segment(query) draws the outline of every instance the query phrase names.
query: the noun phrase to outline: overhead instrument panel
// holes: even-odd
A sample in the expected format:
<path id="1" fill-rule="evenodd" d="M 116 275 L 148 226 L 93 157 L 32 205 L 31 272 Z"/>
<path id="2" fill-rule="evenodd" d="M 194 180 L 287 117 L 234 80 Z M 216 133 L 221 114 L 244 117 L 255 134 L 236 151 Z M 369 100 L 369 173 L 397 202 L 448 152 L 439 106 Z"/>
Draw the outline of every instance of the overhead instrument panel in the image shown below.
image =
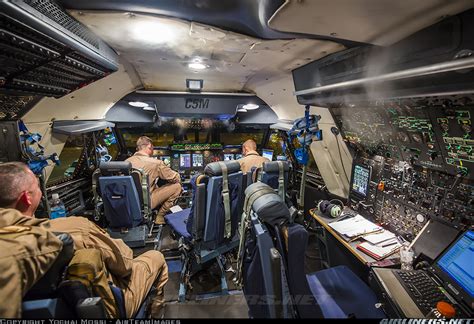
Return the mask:
<path id="1" fill-rule="evenodd" d="M 117 54 L 106 44 L 80 23 L 63 10 L 56 2 L 49 0 L 30 0 L 26 1 L 0 1 L 0 92 L 11 94 L 35 94 L 56 97 L 60 97 L 104 77 L 118 69 Z"/>

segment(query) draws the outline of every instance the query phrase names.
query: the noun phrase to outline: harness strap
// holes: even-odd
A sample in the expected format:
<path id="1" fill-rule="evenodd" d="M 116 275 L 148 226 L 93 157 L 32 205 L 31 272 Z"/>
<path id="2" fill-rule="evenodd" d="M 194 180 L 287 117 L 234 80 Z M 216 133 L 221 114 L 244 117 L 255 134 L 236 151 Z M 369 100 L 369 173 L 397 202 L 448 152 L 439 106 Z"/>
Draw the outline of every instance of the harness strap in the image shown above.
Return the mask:
<path id="1" fill-rule="evenodd" d="M 222 192 L 222 196 L 224 205 L 225 219 L 225 232 L 224 237 L 227 239 L 231 237 L 231 218 L 230 197 L 229 192 L 228 175 L 228 171 L 227 167 L 224 162 L 219 162 L 219 164 L 222 170 L 223 185 Z"/>
<path id="2" fill-rule="evenodd" d="M 250 227 L 250 220 L 251 210 L 254 203 L 257 199 L 265 195 L 270 193 L 274 193 L 273 189 L 269 187 L 265 186 L 253 192 L 249 195 L 246 195 L 244 205 L 240 226 L 240 237 L 238 254 L 237 263 L 237 267 L 235 281 L 236 285 L 242 285 L 243 261 L 244 257 L 245 247 L 244 247 L 247 231 Z"/>
<path id="3" fill-rule="evenodd" d="M 278 184 L 278 193 L 282 199 L 283 202 L 285 202 L 284 182 L 284 166 L 282 161 L 277 161 L 279 169 Z"/>

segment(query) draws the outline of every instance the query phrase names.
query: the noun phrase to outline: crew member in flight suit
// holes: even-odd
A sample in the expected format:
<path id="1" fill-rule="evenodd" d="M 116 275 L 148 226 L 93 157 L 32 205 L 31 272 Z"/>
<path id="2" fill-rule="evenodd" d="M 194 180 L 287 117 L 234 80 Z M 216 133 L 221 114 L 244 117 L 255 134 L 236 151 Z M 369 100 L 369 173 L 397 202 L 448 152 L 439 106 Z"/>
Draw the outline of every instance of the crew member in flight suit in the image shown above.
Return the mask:
<path id="1" fill-rule="evenodd" d="M 131 162 L 133 168 L 139 169 L 143 169 L 148 176 L 151 184 L 151 199 L 152 209 L 155 209 L 161 205 L 155 220 L 155 224 L 164 224 L 165 222 L 164 217 L 174 204 L 176 200 L 181 194 L 182 190 L 179 173 L 174 171 L 161 160 L 152 158 L 153 152 L 153 144 L 151 139 L 146 136 L 141 136 L 137 141 L 137 152 L 126 160 Z M 166 184 L 158 186 L 157 182 L 159 179 L 166 181 Z"/>
<path id="2" fill-rule="evenodd" d="M 153 301 L 151 308 L 152 317 L 161 311 L 164 301 L 164 287 L 168 279 L 168 269 L 164 257 L 161 252 L 154 250 L 148 251 L 133 259 L 133 252 L 122 240 L 111 238 L 108 233 L 84 217 L 66 217 L 49 220 L 34 219 L 34 213 L 41 199 L 41 192 L 37 178 L 25 164 L 18 162 L 0 164 L 0 222 L 0 227 L 16 225 L 38 226 L 48 231 L 69 233 L 74 241 L 75 250 L 89 248 L 100 250 L 106 267 L 111 274 L 113 283 L 123 290 L 127 317 L 131 318 L 135 315 L 154 283 L 157 289 L 157 296 Z M 32 280 L 28 277 L 29 272 L 24 269 L 23 280 Z M 31 263 L 38 267 L 38 262 L 31 258 Z M 48 263 L 46 268 L 41 270 L 45 273 L 51 264 Z M 2 280 L 2 273 L 0 273 L 0 283 Z M 56 241 L 52 240 L 53 246 Z"/>
<path id="3" fill-rule="evenodd" d="M 241 171 L 245 174 L 251 170 L 253 166 L 257 168 L 262 167 L 264 162 L 270 162 L 270 160 L 266 158 L 259 155 L 256 150 L 257 146 L 254 140 L 250 139 L 243 143 L 242 147 L 242 151 L 243 157 L 237 160 L 240 164 L 241 168 Z"/>

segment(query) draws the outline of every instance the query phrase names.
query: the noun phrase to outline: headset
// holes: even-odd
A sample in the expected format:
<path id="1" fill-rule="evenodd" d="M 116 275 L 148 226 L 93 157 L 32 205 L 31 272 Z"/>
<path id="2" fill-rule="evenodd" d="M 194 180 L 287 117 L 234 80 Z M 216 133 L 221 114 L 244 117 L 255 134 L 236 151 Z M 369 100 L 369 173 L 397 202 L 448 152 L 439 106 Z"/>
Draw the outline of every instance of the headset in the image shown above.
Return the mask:
<path id="1" fill-rule="evenodd" d="M 320 214 L 327 217 L 336 218 L 341 215 L 343 207 L 344 207 L 342 202 L 338 200 L 334 199 L 330 201 L 326 200 L 320 200 L 317 205 L 317 209 Z M 334 203 L 332 202 L 336 201 L 339 203 Z"/>

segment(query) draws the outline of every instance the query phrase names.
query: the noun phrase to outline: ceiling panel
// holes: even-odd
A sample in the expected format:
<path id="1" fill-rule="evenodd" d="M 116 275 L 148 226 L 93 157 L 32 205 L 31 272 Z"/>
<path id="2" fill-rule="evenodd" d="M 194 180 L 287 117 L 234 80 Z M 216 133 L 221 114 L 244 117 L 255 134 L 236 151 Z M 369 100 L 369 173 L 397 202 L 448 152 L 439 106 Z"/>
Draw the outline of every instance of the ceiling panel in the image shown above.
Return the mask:
<path id="1" fill-rule="evenodd" d="M 378 45 L 390 45 L 448 16 L 456 14 L 474 7 L 474 0 L 425 0 L 421 1 L 405 0 L 324 0 L 287 0 L 275 13 L 269 20 L 269 27 L 282 32 L 302 33 L 339 38 L 359 42 L 371 43 Z"/>

